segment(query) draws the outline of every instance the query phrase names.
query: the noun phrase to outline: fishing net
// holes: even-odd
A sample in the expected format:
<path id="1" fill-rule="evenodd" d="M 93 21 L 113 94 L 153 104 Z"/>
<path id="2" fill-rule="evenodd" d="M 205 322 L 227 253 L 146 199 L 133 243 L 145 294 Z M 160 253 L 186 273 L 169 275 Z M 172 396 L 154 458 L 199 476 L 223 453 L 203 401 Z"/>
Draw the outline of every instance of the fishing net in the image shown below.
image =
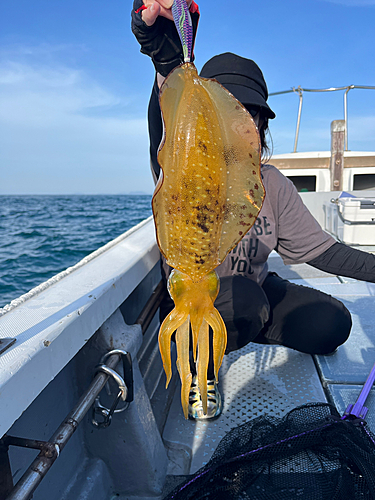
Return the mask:
<path id="1" fill-rule="evenodd" d="M 252 420 L 230 431 L 219 444 L 210 461 L 171 492 L 164 500 L 212 499 L 223 500 L 282 500 L 286 499 L 311 500 L 338 500 L 375 499 L 375 437 L 367 428 L 362 419 L 341 417 L 333 406 L 325 403 L 313 403 L 293 409 L 282 418 L 263 416 Z"/>

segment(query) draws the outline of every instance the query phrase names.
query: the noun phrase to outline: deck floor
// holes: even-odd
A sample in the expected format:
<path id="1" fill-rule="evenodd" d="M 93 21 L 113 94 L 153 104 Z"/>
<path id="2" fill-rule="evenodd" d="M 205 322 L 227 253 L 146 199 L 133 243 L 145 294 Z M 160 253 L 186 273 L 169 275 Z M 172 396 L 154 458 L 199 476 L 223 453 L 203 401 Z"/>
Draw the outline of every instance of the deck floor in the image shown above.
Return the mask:
<path id="1" fill-rule="evenodd" d="M 272 253 L 269 260 L 270 270 L 277 272 L 281 276 L 299 284 L 316 288 L 342 300 L 352 314 L 353 326 L 350 338 L 334 355 L 313 357 L 284 347 L 250 344 L 242 349 L 225 356 L 220 373 L 220 387 L 224 400 L 223 413 L 217 420 L 194 422 L 185 420 L 181 409 L 179 389 L 176 391 L 163 434 L 163 438 L 169 454 L 169 475 L 184 475 L 193 473 L 207 463 L 222 437 L 232 428 L 263 414 L 281 416 L 293 408 L 306 403 L 329 401 L 335 404 L 339 412 L 343 413 L 348 403 L 354 403 L 375 361 L 375 334 L 374 307 L 375 285 L 330 275 L 305 264 L 285 267 L 277 253 Z M 367 402 L 369 413 L 367 420 L 369 427 L 375 430 L 375 389 L 373 389 Z"/>

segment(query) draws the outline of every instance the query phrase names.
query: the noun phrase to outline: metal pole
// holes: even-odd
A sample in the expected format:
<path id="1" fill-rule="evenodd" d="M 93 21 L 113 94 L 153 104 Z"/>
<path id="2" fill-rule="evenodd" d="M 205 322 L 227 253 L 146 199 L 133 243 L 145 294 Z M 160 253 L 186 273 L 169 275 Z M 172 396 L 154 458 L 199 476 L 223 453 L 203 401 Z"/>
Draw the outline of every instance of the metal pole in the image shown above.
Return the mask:
<path id="1" fill-rule="evenodd" d="M 48 442 L 49 446 L 40 453 L 15 486 L 7 500 L 28 500 L 51 467 L 84 417 L 95 401 L 95 399 L 108 381 L 109 375 L 99 372 L 95 377 L 85 394 L 81 398 L 76 406 L 59 427 Z M 110 368 L 114 368 L 120 360 L 120 355 L 111 355 L 105 364 Z"/>
<path id="2" fill-rule="evenodd" d="M 354 85 L 350 85 L 352 86 L 348 86 L 344 94 L 344 111 L 345 131 L 345 139 L 344 150 L 347 151 L 348 151 L 348 115 L 347 96 L 348 92 L 353 88 L 354 88 Z"/>
<path id="3" fill-rule="evenodd" d="M 335 87 L 319 89 L 313 89 L 303 88 L 299 85 L 297 88 L 293 87 L 292 89 L 283 91 L 269 93 L 269 97 L 274 96 L 291 93 L 298 93 L 300 96 L 300 101 L 297 124 L 297 128 L 296 132 L 294 148 L 293 152 L 297 152 L 297 146 L 299 131 L 300 121 L 302 106 L 302 92 L 320 92 L 345 91 L 344 96 L 344 109 L 345 131 L 345 143 L 344 147 L 345 151 L 348 151 L 348 118 L 347 95 L 350 89 L 362 89 L 375 90 L 375 86 L 351 85 L 350 86 L 340 87 Z"/>
<path id="4" fill-rule="evenodd" d="M 303 92 L 300 86 L 297 89 L 293 88 L 294 92 L 299 94 L 299 105 L 297 121 L 296 132 L 295 137 L 294 148 L 293 152 L 294 154 L 297 150 L 297 146 L 299 134 L 300 123 L 302 108 L 303 96 Z"/>
<path id="5" fill-rule="evenodd" d="M 330 163 L 331 191 L 341 191 L 343 183 L 344 157 L 345 120 L 336 120 L 331 123 L 331 154 Z"/>

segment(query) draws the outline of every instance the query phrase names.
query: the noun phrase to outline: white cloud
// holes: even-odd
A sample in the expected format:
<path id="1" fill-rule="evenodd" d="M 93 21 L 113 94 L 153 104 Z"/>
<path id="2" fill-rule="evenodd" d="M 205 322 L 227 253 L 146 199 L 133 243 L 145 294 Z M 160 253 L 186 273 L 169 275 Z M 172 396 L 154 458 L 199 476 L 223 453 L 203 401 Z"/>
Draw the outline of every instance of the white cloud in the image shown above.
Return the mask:
<path id="1" fill-rule="evenodd" d="M 114 107 L 121 104 L 121 100 L 92 81 L 81 71 L 62 66 L 47 67 L 43 66 L 33 66 L 15 62 L 9 62 L 0 67 L 0 80 L 2 99 L 2 105 L 0 111 L 0 116 L 6 120 L 23 122 L 28 119 L 37 120 L 42 116 L 45 124 L 49 118 L 75 113 L 83 113 L 85 110 L 105 106 L 110 106 Z"/>
<path id="2" fill-rule="evenodd" d="M 153 186 L 149 169 L 147 126 L 146 119 L 124 113 L 129 100 L 115 95 L 96 82 L 84 72 L 56 62 L 45 64 L 37 62 L 25 62 L 23 56 L 29 52 L 25 47 L 20 58 L 15 57 L 0 64 L 0 121 L 2 180 L 0 193 L 36 193 L 40 192 L 65 193 L 74 192 L 115 193 L 135 190 L 152 191 Z"/>

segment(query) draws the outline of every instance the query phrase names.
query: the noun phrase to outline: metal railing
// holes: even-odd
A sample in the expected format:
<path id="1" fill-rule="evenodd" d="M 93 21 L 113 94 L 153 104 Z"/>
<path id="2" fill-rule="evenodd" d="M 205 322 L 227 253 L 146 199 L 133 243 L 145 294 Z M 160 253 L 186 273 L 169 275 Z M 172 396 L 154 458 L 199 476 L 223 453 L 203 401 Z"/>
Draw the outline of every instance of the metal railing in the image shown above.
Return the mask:
<path id="1" fill-rule="evenodd" d="M 0 439 L 0 500 L 30 500 L 35 490 L 59 456 L 61 452 L 89 410 L 93 410 L 92 424 L 98 428 L 108 427 L 113 414 L 125 410 L 128 403 L 120 409 L 115 409 L 120 398 L 129 402 L 133 400 L 133 377 L 131 365 L 131 361 L 124 362 L 124 360 L 129 354 L 124 351 L 114 349 L 103 356 L 102 360 L 96 370 L 94 379 L 75 407 L 58 428 L 48 442 L 22 438 L 6 435 Z M 39 454 L 14 487 L 8 454 L 8 446 L 18 446 L 40 450 Z M 141 326 L 144 335 L 159 307 L 161 302 L 167 291 L 164 283 L 160 281 L 135 322 Z M 111 376 L 115 379 L 121 390 L 115 400 L 116 404 L 109 409 L 102 406 L 99 401 L 99 394 Z M 113 370 L 121 359 L 123 355 L 123 363 L 124 380 Z M 101 417 L 98 423 L 97 416 Z"/>
<path id="2" fill-rule="evenodd" d="M 350 86 L 338 87 L 334 87 L 322 89 L 311 89 L 303 88 L 300 86 L 291 88 L 291 89 L 283 91 L 270 93 L 269 96 L 273 96 L 291 93 L 295 93 L 299 95 L 299 103 L 296 130 L 293 153 L 297 151 L 297 147 L 299 134 L 302 110 L 303 98 L 303 92 L 325 92 L 340 91 L 344 91 L 344 110 L 345 132 L 345 142 L 344 147 L 345 151 L 348 151 L 348 111 L 347 100 L 348 92 L 353 89 L 358 89 L 375 90 L 375 86 L 349 85 Z"/>
<path id="3" fill-rule="evenodd" d="M 72 436 L 78 426 L 82 421 L 88 411 L 93 405 L 100 392 L 104 387 L 110 376 L 108 373 L 98 372 L 89 387 L 80 399 L 75 407 L 64 420 L 55 432 L 48 442 L 37 441 L 32 439 L 26 439 L 5 435 L 0 441 L 0 446 L 2 453 L 2 463 L 7 466 L 1 471 L 2 477 L 2 488 L 0 491 L 0 498 L 8 500 L 29 500 L 32 496 L 35 490 L 52 466 Z M 7 455 L 9 445 L 37 449 L 41 450 L 39 454 L 14 487 L 13 488 L 9 459 Z M 107 368 L 113 371 L 120 360 L 120 355 L 117 351 L 113 351 L 107 362 Z M 8 478 L 4 477 L 7 472 Z"/>

